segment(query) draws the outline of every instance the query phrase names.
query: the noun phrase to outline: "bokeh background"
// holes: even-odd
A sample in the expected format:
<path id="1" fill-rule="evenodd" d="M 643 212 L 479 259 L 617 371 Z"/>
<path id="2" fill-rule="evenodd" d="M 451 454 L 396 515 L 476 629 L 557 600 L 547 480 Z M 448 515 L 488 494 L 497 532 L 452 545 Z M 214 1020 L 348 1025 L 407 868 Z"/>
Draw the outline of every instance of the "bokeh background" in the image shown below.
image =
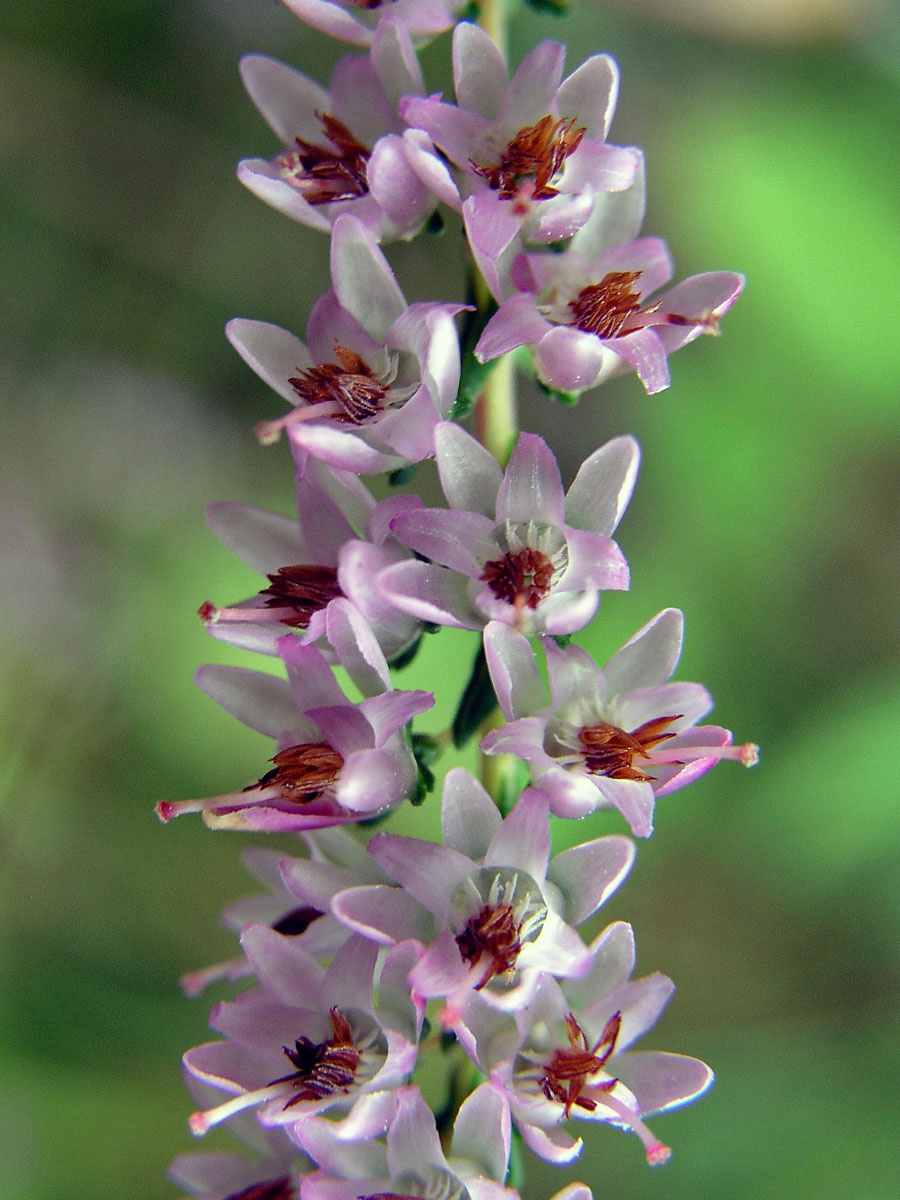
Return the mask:
<path id="1" fill-rule="evenodd" d="M 613 139 L 647 148 L 650 205 L 645 230 L 668 237 L 681 275 L 718 267 L 745 271 L 749 285 L 716 339 L 703 339 L 674 358 L 672 390 L 650 399 L 630 376 L 564 410 L 524 389 L 523 424 L 551 438 L 570 476 L 588 450 L 618 432 L 635 432 L 644 447 L 642 478 L 620 534 L 635 580 L 630 594 L 610 596 L 582 641 L 601 659 L 664 605 L 687 611 L 687 642 L 680 677 L 705 681 L 717 699 L 716 719 L 763 745 L 763 764 L 751 774 L 726 764 L 658 807 L 657 832 L 605 916 L 635 924 L 641 970 L 672 974 L 679 990 L 648 1045 L 697 1054 L 715 1065 L 719 1081 L 700 1105 L 655 1121 L 676 1155 L 664 1171 L 648 1172 L 636 1141 L 601 1127 L 571 1171 L 531 1170 L 528 1196 L 539 1200 L 573 1177 L 589 1181 L 598 1199 L 897 1200 L 900 866 L 898 641 L 900 398 L 900 15 L 895 5 L 868 0 L 583 0 L 566 20 L 519 11 L 511 35 L 516 59 L 542 36 L 568 40 L 570 68 L 599 48 L 618 58 L 624 79 Z M 305 29 L 274 0 L 5 0 L 0 11 L 0 446 L 0 739 L 0 952 L 0 1197 L 4 1200 L 166 1200 L 166 1162 L 190 1145 L 178 1055 L 206 1035 L 207 1003 L 180 996 L 179 973 L 234 952 L 217 912 L 252 883 L 237 863 L 242 837 L 211 834 L 190 817 L 164 829 L 151 812 L 156 799 L 222 792 L 258 775 L 269 744 L 232 721 L 191 685 L 198 662 L 242 660 L 207 637 L 194 613 L 201 600 L 233 601 L 256 584 L 205 529 L 202 505 L 223 497 L 291 511 L 290 473 L 285 448 L 259 448 L 250 429 L 280 406 L 223 341 L 222 323 L 239 314 L 302 329 L 312 299 L 327 286 L 326 242 L 256 202 L 232 177 L 237 158 L 278 148 L 241 89 L 235 60 L 248 49 L 273 53 L 324 79 L 341 49 Z M 453 232 L 388 250 L 408 297 L 459 296 L 462 273 Z M 423 728 L 446 725 L 472 643 L 441 634 L 408 673 L 409 686 L 441 685 L 443 700 Z M 448 40 L 440 38 L 423 55 L 429 87 L 447 86 Z M 434 800 L 405 829 L 433 829 Z M 598 815 L 593 833 L 617 824 Z"/>

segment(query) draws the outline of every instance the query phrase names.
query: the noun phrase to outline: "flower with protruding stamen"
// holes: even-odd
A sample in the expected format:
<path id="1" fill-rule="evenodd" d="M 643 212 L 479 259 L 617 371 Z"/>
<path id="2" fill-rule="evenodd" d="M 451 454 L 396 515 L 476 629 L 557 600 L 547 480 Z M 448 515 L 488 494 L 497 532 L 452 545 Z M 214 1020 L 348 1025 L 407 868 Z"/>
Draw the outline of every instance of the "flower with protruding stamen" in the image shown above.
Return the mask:
<path id="1" fill-rule="evenodd" d="M 673 271 L 666 244 L 658 238 L 641 238 L 588 258 L 574 249 L 561 254 L 522 254 L 512 263 L 511 280 L 519 290 L 504 300 L 486 326 L 474 351 L 483 363 L 525 344 L 531 348 L 538 378 L 548 387 L 567 393 L 579 393 L 631 368 L 636 371 L 646 391 L 651 395 L 670 386 L 667 355 L 704 333 L 717 333 L 719 320 L 741 292 L 744 278 L 732 272 L 714 272 L 693 276 L 649 300 L 649 296 L 670 279 Z"/>
<path id="2" fill-rule="evenodd" d="M 589 218 L 596 195 L 629 188 L 640 166 L 637 151 L 605 143 L 618 91 L 618 69 L 607 55 L 594 55 L 563 81 L 564 45 L 544 40 L 525 57 L 510 80 L 503 56 L 487 34 L 476 25 L 462 21 L 453 32 L 453 53 L 456 106 L 436 98 L 411 95 L 401 102 L 400 112 L 410 125 L 426 134 L 460 172 L 459 192 L 452 194 L 452 182 L 434 169 L 434 151 L 410 139 L 410 162 L 447 203 L 462 209 L 467 235 L 479 261 L 496 262 L 516 238 L 555 243 L 572 235 Z M 484 276 L 494 289 L 489 269 Z"/>
<path id="3" fill-rule="evenodd" d="M 191 1115 L 190 1128 L 196 1136 L 239 1113 L 255 1108 L 263 1125 L 285 1125 L 309 1115 L 335 1108 L 356 1124 L 380 1133 L 396 1103 L 392 1089 L 405 1080 L 414 1065 L 423 1009 L 411 999 L 404 982 L 417 952 L 413 945 L 397 945 L 377 972 L 378 947 L 362 938 L 352 937 L 339 949 L 327 971 L 294 942 L 263 925 L 247 925 L 242 933 L 242 945 L 253 965 L 259 985 L 213 1008 L 209 1023 L 229 1040 L 198 1045 L 183 1057 L 188 1074 L 214 1088 L 231 1093 L 232 1099 Z M 376 980 L 380 999 L 377 1007 L 372 1000 Z"/>
<path id="4" fill-rule="evenodd" d="M 666 682 L 679 662 L 683 635 L 683 615 L 676 609 L 666 609 L 646 624 L 601 668 L 579 647 L 559 648 L 552 640 L 544 639 L 550 686 L 549 702 L 536 660 L 528 641 L 498 622 L 485 630 L 485 654 L 497 697 L 508 723 L 485 737 L 480 746 L 486 754 L 516 754 L 529 764 L 533 778 L 551 796 L 551 810 L 559 816 L 580 818 L 597 808 L 616 807 L 638 837 L 651 834 L 655 796 L 663 796 L 690 783 L 722 759 L 738 760 L 748 767 L 756 763 L 759 749 L 752 743 L 734 746 L 730 731 L 716 726 L 695 726 L 713 705 L 708 692 L 700 684 Z"/>
<path id="5" fill-rule="evenodd" d="M 602 932 L 591 946 L 591 967 L 580 978 L 557 981 L 546 974 L 540 979 L 528 1007 L 515 1014 L 517 1030 L 476 994 L 466 1000 L 461 1020 L 472 1042 L 479 1065 L 508 1096 L 512 1117 L 528 1147 L 550 1162 L 566 1163 L 577 1157 L 583 1143 L 566 1129 L 570 1118 L 606 1123 L 635 1133 L 644 1145 L 648 1163 L 658 1165 L 668 1160 L 670 1152 L 647 1127 L 642 1118 L 683 1105 L 700 1096 L 710 1085 L 714 1075 L 702 1061 L 679 1054 L 629 1051 L 631 1044 L 654 1024 L 675 988 L 670 979 L 658 973 L 630 981 L 634 963 L 634 942 L 631 927 L 619 921 Z"/>
<path id="6" fill-rule="evenodd" d="M 347 213 L 336 219 L 330 248 L 333 289 L 317 299 L 308 320 L 306 344 L 283 328 L 258 321 L 235 319 L 227 325 L 228 338 L 250 367 L 293 407 L 285 417 L 264 423 L 256 430 L 263 442 L 272 442 L 286 429 L 294 447 L 333 467 L 362 474 L 392 470 L 432 456 L 434 430 L 456 399 L 460 371 L 459 342 L 453 316 L 465 306 L 435 302 L 407 304 L 385 257 L 363 225 Z"/>
<path id="7" fill-rule="evenodd" d="M 277 740 L 273 766 L 255 783 L 235 793 L 181 802 L 160 801 L 155 811 L 163 822 L 188 812 L 201 812 L 205 823 L 214 828 L 296 832 L 352 822 L 386 811 L 412 795 L 419 772 L 401 729 L 416 715 L 433 706 L 433 695 L 422 691 L 391 691 L 389 670 L 373 639 L 365 657 L 360 653 L 341 656 L 342 665 L 369 688 L 373 674 L 383 680 L 383 690 L 355 704 L 343 693 L 322 653 L 287 634 L 277 645 L 287 670 L 287 681 L 268 674 L 230 666 L 201 668 L 196 680 L 204 689 L 239 720 Z"/>
<path id="8" fill-rule="evenodd" d="M 357 477 L 333 470 L 297 450 L 295 475 L 296 519 L 240 504 L 221 502 L 207 507 L 207 520 L 218 537 L 249 565 L 268 577 L 269 585 L 256 596 L 224 608 L 206 602 L 199 611 L 212 635 L 227 643 L 263 653 L 277 654 L 277 640 L 292 628 L 309 644 L 331 636 L 339 643 L 345 635 L 366 642 L 367 637 L 346 607 L 348 601 L 361 612 L 385 656 L 392 660 L 413 642 L 421 631 L 421 622 L 392 607 L 371 589 L 371 579 L 379 570 L 412 556 L 390 533 L 390 521 L 401 510 L 422 505 L 417 496 L 392 496 L 378 503 Z M 343 598 L 344 603 L 330 613 L 331 602 Z"/>
<path id="9" fill-rule="evenodd" d="M 465 0 L 282 0 L 287 8 L 308 25 L 345 43 L 362 46 L 371 44 L 380 24 L 388 19 L 402 27 L 418 45 L 453 27 L 456 13 L 465 5 Z"/>
<path id="10" fill-rule="evenodd" d="M 617 544 L 610 538 L 629 500 L 637 471 L 638 447 L 631 438 L 616 438 L 587 459 L 566 494 L 553 453 L 539 436 L 521 433 L 504 474 L 488 451 L 455 423 L 443 423 L 435 434 L 436 459 L 449 509 L 423 509 L 401 513 L 391 524 L 397 539 L 431 562 L 405 562 L 381 572 L 377 584 L 392 604 L 426 621 L 478 630 L 491 620 L 500 620 L 527 634 L 566 634 L 582 628 L 596 612 L 599 590 L 628 587 L 628 567 Z"/>
<path id="11" fill-rule="evenodd" d="M 245 159 L 238 166 L 238 178 L 258 197 L 299 222 L 327 232 L 340 212 L 351 211 L 379 241 L 414 237 L 434 210 L 438 202 L 407 162 L 403 125 L 396 108 L 401 96 L 422 93 L 423 85 L 417 60 L 406 30 L 391 20 L 382 20 L 374 34 L 369 55 L 347 55 L 336 64 L 327 90 L 282 62 L 260 55 L 248 55 L 241 61 L 241 74 L 251 98 L 286 147 L 271 159 Z"/>
<path id="12" fill-rule="evenodd" d="M 513 1011 L 527 1004 L 542 971 L 568 977 L 586 968 L 586 948 L 575 928 L 601 905 L 623 879 L 633 860 L 633 844 L 625 837 L 602 838 L 551 859 L 547 797 L 537 789 L 527 789 L 503 821 L 485 789 L 466 771 L 457 767 L 445 779 L 441 810 L 444 846 L 404 836 L 380 834 L 370 840 L 369 851 L 399 887 L 357 887 L 335 896 L 331 911 L 355 931 L 387 945 L 413 938 L 427 948 L 409 976 L 413 993 L 423 997 L 448 997 L 441 1020 L 454 1027 L 462 1000 L 474 989 L 499 1008 Z"/>

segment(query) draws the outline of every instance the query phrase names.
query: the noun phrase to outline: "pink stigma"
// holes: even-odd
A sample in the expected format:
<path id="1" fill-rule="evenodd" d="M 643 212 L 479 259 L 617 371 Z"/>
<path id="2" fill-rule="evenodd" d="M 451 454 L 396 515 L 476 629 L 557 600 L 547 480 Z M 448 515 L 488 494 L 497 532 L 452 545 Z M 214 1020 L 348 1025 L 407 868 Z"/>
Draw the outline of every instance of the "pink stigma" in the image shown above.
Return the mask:
<path id="1" fill-rule="evenodd" d="M 672 1152 L 669 1147 L 658 1142 L 648 1148 L 646 1154 L 646 1161 L 651 1166 L 659 1166 L 665 1164 L 670 1159 Z"/>

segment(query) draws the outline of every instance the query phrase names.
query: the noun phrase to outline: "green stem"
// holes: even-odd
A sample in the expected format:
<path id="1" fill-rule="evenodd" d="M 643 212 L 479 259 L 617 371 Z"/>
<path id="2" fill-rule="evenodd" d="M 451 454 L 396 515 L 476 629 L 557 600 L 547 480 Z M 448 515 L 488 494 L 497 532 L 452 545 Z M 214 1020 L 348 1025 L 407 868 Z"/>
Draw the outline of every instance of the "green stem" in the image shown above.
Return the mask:
<path id="1" fill-rule="evenodd" d="M 507 57 L 507 0 L 481 0 L 479 7 L 479 18 L 478 23 L 490 36 L 505 58 Z"/>

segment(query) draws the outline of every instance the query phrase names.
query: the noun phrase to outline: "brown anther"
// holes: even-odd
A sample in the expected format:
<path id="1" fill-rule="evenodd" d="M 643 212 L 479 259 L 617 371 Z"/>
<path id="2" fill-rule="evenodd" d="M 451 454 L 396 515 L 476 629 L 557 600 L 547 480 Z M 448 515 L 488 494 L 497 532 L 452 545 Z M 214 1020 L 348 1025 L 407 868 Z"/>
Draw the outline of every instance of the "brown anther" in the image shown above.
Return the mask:
<path id="1" fill-rule="evenodd" d="M 486 905 L 474 916 L 470 918 L 462 932 L 455 939 L 463 961 L 476 966 L 486 954 L 492 960 L 486 974 L 476 986 L 476 990 L 480 990 L 493 978 L 513 970 L 522 947 L 519 937 L 521 927 L 515 916 L 513 905 L 501 904 L 496 906 Z"/>
<path id="2" fill-rule="evenodd" d="M 550 559 L 541 551 L 526 547 L 516 552 L 507 552 L 503 557 L 485 564 L 479 580 L 487 583 L 496 598 L 514 605 L 518 608 L 536 608 L 549 592 L 554 580 L 555 569 Z"/>
<path id="3" fill-rule="evenodd" d="M 314 613 L 321 610 L 334 599 L 343 596 L 337 581 L 337 571 L 333 567 L 314 565 L 293 565 L 280 568 L 277 573 L 267 575 L 271 585 L 259 593 L 267 607 L 293 610 L 291 615 L 280 617 L 280 623 L 290 627 L 306 629 Z"/>
<path id="4" fill-rule="evenodd" d="M 281 799 L 302 805 L 308 804 L 316 800 L 329 788 L 334 786 L 344 762 L 343 757 L 326 742 L 294 745 L 276 753 L 271 760 L 276 765 L 263 775 L 258 782 L 245 790 L 276 787 L 281 789 Z"/>
<path id="5" fill-rule="evenodd" d="M 548 114 L 533 125 L 521 128 L 507 145 L 497 165 L 481 164 L 470 160 L 472 167 L 502 199 L 514 199 L 525 179 L 533 179 L 534 184 L 531 198 L 535 200 L 548 199 L 558 194 L 558 188 L 551 186 L 551 180 L 561 171 L 568 156 L 577 149 L 586 131 L 585 127 L 575 128 L 577 117 L 556 119 Z"/>
<path id="6" fill-rule="evenodd" d="M 648 751 L 677 734 L 673 731 L 666 731 L 667 726 L 680 718 L 681 714 L 651 719 L 630 732 L 604 722 L 582 728 L 578 735 L 585 766 L 589 773 L 616 779 L 650 781 L 653 777 L 634 765 L 635 758 L 648 760 Z"/>
<path id="7" fill-rule="evenodd" d="M 309 204 L 318 205 L 357 198 L 368 194 L 367 163 L 371 151 L 356 140 L 345 124 L 331 114 L 317 114 L 328 144 L 317 144 L 299 137 L 295 138 L 296 150 L 286 151 L 274 160 L 288 182 L 299 190 Z"/>
<path id="8" fill-rule="evenodd" d="M 352 0 L 352 1 L 356 7 L 365 10 L 373 10 L 379 8 L 382 4 L 384 0 Z"/>
<path id="9" fill-rule="evenodd" d="M 298 1037 L 293 1048 L 283 1047 L 284 1054 L 297 1071 L 273 1081 L 271 1086 L 281 1083 L 289 1083 L 297 1090 L 284 1106 L 285 1110 L 304 1101 L 317 1101 L 338 1092 L 347 1093 L 352 1086 L 362 1057 L 354 1042 L 350 1025 L 337 1007 L 330 1009 L 332 1038 L 317 1044 L 305 1037 Z"/>
<path id="10" fill-rule="evenodd" d="M 298 936 L 304 933 L 312 924 L 323 916 L 323 912 L 311 906 L 300 906 L 289 911 L 272 923 L 271 928 L 276 932 L 284 936 Z"/>
<path id="11" fill-rule="evenodd" d="M 578 328 L 601 338 L 611 338 L 619 335 L 630 318 L 643 311 L 641 307 L 639 294 L 632 288 L 642 271 L 618 271 L 606 274 L 600 282 L 586 286 L 568 305 Z"/>
<path id="12" fill-rule="evenodd" d="M 593 1112 L 598 1105 L 591 1097 L 583 1095 L 591 1076 L 602 1068 L 613 1053 L 621 1025 L 621 1012 L 616 1012 L 608 1021 L 594 1046 L 590 1047 L 585 1034 L 571 1012 L 565 1017 L 569 1048 L 556 1050 L 540 1081 L 540 1087 L 546 1098 L 563 1104 L 566 1118 L 574 1106 Z M 592 1086 L 608 1091 L 615 1085 L 616 1079 Z"/>
<path id="13" fill-rule="evenodd" d="M 387 393 L 387 387 L 379 381 L 363 358 L 358 353 L 335 342 L 336 363 L 328 362 L 311 367 L 288 380 L 300 398 L 309 404 L 330 403 L 338 405 L 341 411 L 333 416 L 334 421 L 358 425 L 377 414 Z"/>
<path id="14" fill-rule="evenodd" d="M 297 1200 L 298 1194 L 289 1176 L 284 1177 L 266 1182 L 259 1183 L 225 1197 L 224 1200 Z"/>

